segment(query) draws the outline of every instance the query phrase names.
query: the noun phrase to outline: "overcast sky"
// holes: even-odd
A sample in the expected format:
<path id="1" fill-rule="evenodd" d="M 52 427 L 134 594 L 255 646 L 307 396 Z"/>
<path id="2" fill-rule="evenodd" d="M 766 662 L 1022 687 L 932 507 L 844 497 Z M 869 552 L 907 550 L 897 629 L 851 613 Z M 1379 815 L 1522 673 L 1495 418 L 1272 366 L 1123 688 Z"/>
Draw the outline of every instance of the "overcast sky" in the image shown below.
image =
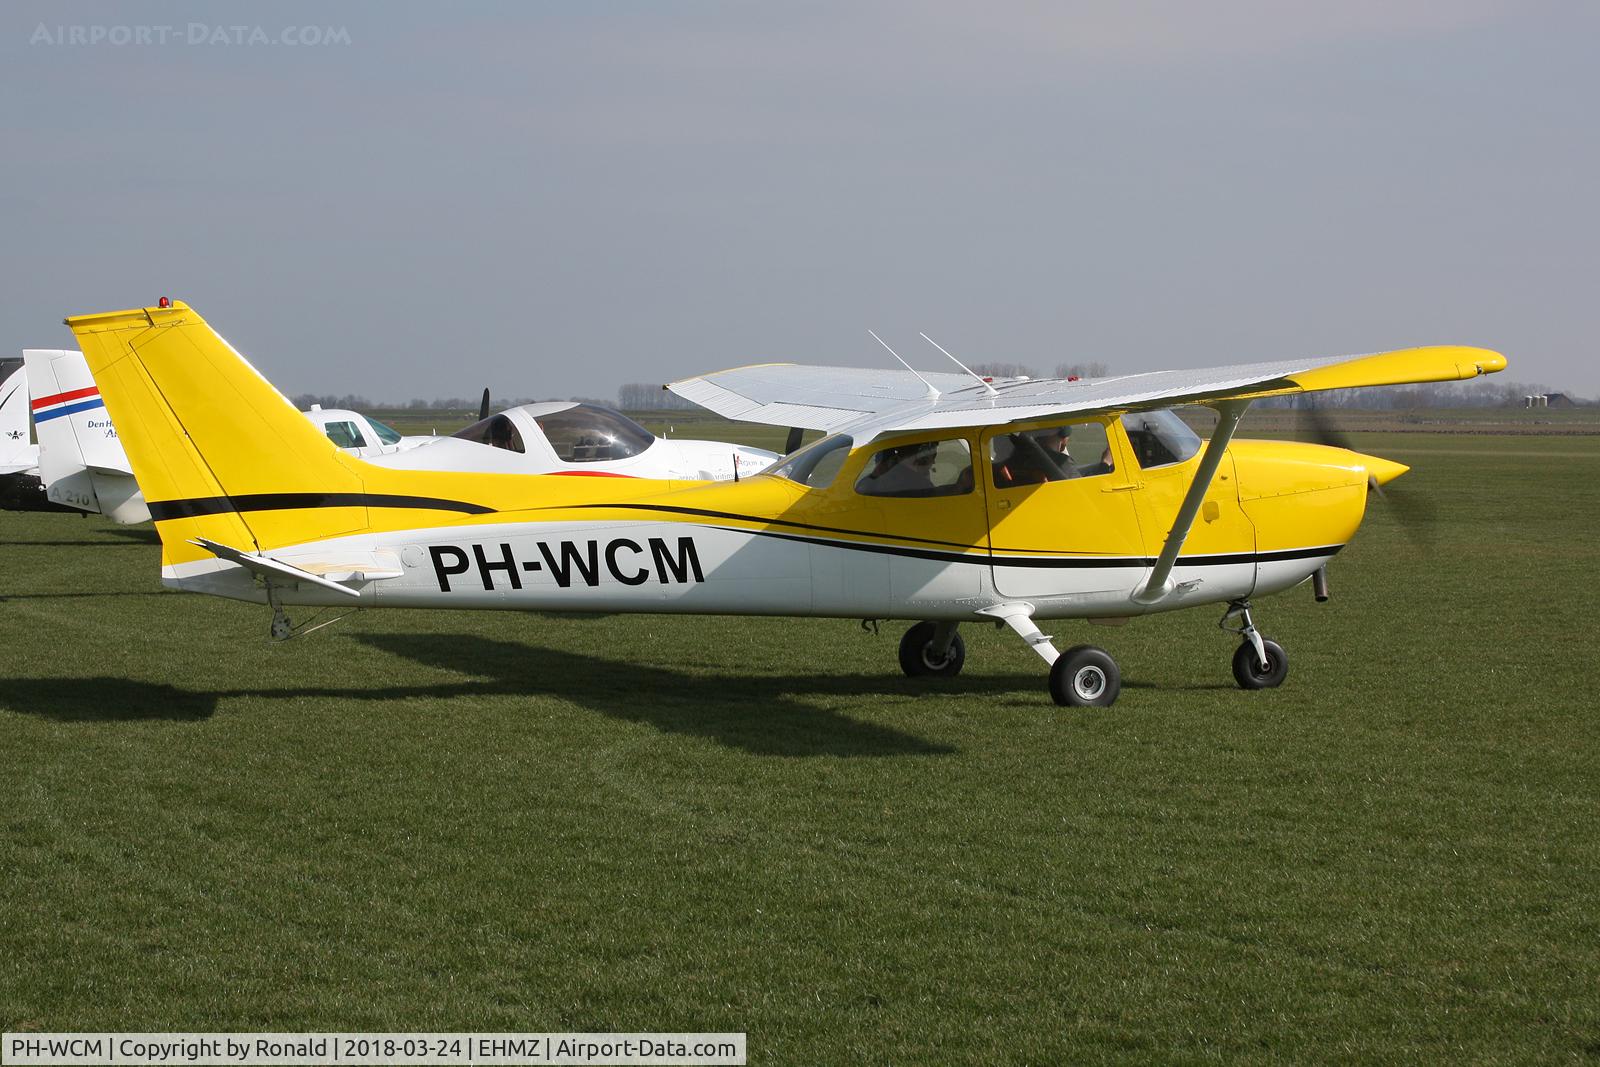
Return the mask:
<path id="1" fill-rule="evenodd" d="M 351 393 L 392 400 L 494 391 L 501 396 L 613 395 L 617 386 L 768 360 L 886 366 L 869 326 L 919 366 L 948 370 L 919 329 L 968 361 L 1022 362 L 1046 372 L 1061 362 L 1098 360 L 1124 372 L 1454 342 L 1506 351 L 1510 378 L 1599 395 L 1600 4 L 1519 0 L 1147 3 L 666 3 L 287 5 L 8 3 L 0 12 L 0 205 L 0 348 L 71 347 L 61 315 L 151 304 L 162 294 L 190 302 L 285 392 Z"/>

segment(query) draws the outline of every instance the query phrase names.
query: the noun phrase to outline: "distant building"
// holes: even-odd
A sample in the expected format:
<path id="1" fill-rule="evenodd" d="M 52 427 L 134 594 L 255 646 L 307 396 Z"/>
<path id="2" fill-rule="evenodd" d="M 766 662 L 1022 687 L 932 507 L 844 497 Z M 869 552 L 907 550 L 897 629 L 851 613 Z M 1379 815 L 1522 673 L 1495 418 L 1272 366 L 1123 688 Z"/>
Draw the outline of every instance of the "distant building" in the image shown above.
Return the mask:
<path id="1" fill-rule="evenodd" d="M 1531 394 L 1523 397 L 1523 407 L 1528 408 L 1550 407 L 1569 408 L 1577 407 L 1577 401 L 1565 393 L 1555 392 L 1546 394 Z"/>

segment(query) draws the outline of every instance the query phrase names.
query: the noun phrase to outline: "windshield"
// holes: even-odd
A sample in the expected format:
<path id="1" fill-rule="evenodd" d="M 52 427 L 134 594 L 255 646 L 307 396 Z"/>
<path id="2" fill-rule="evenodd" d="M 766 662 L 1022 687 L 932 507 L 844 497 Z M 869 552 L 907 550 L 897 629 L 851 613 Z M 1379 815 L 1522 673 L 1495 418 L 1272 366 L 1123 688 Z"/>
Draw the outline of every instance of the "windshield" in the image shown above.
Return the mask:
<path id="1" fill-rule="evenodd" d="M 368 422 L 381 443 L 385 445 L 399 444 L 401 440 L 401 434 L 386 424 L 377 420 L 369 418 Z"/>
<path id="2" fill-rule="evenodd" d="M 1182 462 L 1197 454 L 1201 443 L 1199 438 L 1170 408 L 1124 415 L 1121 419 L 1136 458 L 1141 468 L 1148 469 Z"/>
<path id="3" fill-rule="evenodd" d="M 831 484 L 849 453 L 854 441 L 849 435 L 835 434 L 821 439 L 783 459 L 762 473 L 776 475 L 812 488 L 823 488 Z"/>
<path id="4" fill-rule="evenodd" d="M 640 454 L 654 442 L 654 434 L 617 411 L 581 404 L 571 408 L 537 417 L 536 421 L 559 459 L 565 462 L 577 463 L 624 459 Z"/>

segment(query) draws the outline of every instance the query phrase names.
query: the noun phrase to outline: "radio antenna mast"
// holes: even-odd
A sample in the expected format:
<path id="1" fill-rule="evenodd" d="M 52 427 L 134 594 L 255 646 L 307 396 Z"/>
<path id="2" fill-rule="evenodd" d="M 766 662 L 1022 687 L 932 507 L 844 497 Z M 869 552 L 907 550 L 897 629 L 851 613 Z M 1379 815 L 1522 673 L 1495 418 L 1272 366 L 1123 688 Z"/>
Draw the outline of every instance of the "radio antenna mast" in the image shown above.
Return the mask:
<path id="1" fill-rule="evenodd" d="M 993 387 L 991 383 L 985 380 L 970 369 L 926 334 L 920 333 L 922 337 L 954 362 L 960 369 L 979 382 L 983 387 L 989 396 L 997 396 L 998 392 Z"/>
<path id="2" fill-rule="evenodd" d="M 926 386 L 928 398 L 935 399 L 940 396 L 940 392 L 873 331 L 869 329 L 869 335 L 893 355 L 905 368 L 916 376 Z"/>

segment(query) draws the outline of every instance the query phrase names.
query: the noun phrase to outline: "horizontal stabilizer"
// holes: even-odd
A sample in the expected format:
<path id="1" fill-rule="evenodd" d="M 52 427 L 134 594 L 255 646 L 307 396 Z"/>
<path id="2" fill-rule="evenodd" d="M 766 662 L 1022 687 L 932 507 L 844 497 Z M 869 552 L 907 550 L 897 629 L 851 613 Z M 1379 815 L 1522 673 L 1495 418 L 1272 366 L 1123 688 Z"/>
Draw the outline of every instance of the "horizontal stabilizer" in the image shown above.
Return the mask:
<path id="1" fill-rule="evenodd" d="M 342 580 L 375 580 L 400 576 L 402 572 L 397 564 L 379 560 L 374 553 L 354 553 L 350 559 L 330 562 L 301 562 L 297 565 L 265 555 L 244 552 L 203 538 L 196 538 L 190 542 L 222 559 L 235 563 L 261 576 L 312 584 L 352 597 L 360 597 L 359 591 L 341 583 L 335 576 Z"/>

